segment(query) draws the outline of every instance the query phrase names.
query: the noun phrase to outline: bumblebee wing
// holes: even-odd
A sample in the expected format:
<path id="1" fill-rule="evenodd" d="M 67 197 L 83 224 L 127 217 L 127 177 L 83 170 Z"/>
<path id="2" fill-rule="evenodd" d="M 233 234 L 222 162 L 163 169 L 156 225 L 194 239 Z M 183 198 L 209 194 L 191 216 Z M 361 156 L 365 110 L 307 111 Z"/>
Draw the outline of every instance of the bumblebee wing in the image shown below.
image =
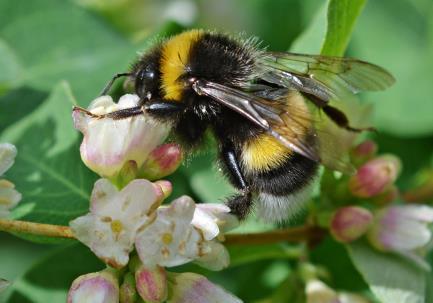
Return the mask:
<path id="1" fill-rule="evenodd" d="M 334 123 L 315 106 L 308 102 L 306 98 L 297 91 L 291 90 L 282 98 L 277 101 L 264 100 L 260 100 L 260 103 L 255 103 L 255 107 L 258 108 L 263 117 L 268 120 L 272 129 L 278 134 L 277 139 L 282 142 L 287 138 L 293 142 L 293 138 L 302 138 L 298 140 L 313 149 L 323 165 L 328 168 L 342 172 L 346 174 L 352 174 L 356 171 L 350 161 L 349 151 L 357 134 L 341 128 Z M 279 119 L 272 119 L 273 115 L 278 115 Z M 365 113 L 360 111 L 358 115 L 362 116 Z M 272 116 L 267 115 L 268 112 L 273 112 Z M 305 138 L 305 134 L 310 135 Z"/>
<path id="2" fill-rule="evenodd" d="M 329 168 L 346 173 L 353 173 L 354 169 L 344 155 L 348 151 L 347 136 L 338 137 L 344 132 L 325 118 L 316 107 L 309 107 L 302 95 L 293 90 L 286 90 L 284 97 L 280 90 L 277 100 L 265 99 L 259 95 L 267 95 L 267 93 L 262 94 L 246 92 L 219 84 L 198 79 L 193 85 L 193 89 L 200 95 L 205 95 L 209 97 L 239 113 L 266 131 L 291 150 L 313 160 L 321 163 Z M 312 143 L 312 138 L 317 144 Z M 342 131 L 336 133 L 333 131 Z"/>
<path id="3" fill-rule="evenodd" d="M 324 101 L 328 101 L 332 99 L 339 100 L 343 100 L 349 93 L 357 93 L 361 91 L 377 91 L 386 89 L 396 81 L 391 74 L 384 69 L 376 65 L 356 59 L 315 55 L 308 55 L 292 53 L 272 52 L 266 52 L 258 59 L 257 64 L 259 72 L 259 77 L 268 82 L 276 84 L 283 87 L 292 88 L 308 94 L 313 95 Z"/>
<path id="4" fill-rule="evenodd" d="M 321 158 L 314 146 L 307 144 L 301 140 L 301 132 L 300 128 L 298 136 L 287 136 L 283 132 L 279 133 L 277 130 L 273 129 L 272 125 L 281 125 L 285 123 L 279 116 L 279 111 L 270 106 L 266 105 L 266 100 L 254 95 L 254 94 L 232 88 L 216 83 L 203 80 L 198 80 L 193 85 L 193 89 L 200 95 L 205 95 L 212 98 L 222 104 L 242 115 L 269 133 L 290 149 L 312 160 L 319 162 Z"/>

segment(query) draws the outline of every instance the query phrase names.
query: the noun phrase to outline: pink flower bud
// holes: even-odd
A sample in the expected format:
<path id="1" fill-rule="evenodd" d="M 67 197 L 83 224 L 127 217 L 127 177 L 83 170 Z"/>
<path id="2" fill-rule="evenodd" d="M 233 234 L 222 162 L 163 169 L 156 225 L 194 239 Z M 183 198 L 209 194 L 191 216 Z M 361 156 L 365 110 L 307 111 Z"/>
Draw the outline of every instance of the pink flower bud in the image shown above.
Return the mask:
<path id="1" fill-rule="evenodd" d="M 401 169 L 401 163 L 399 159 L 392 155 L 384 155 L 371 160 L 367 162 L 358 169 L 357 173 L 350 178 L 349 183 L 349 189 L 354 196 L 362 198 L 369 198 L 381 194 L 391 187 L 395 181 Z"/>
<path id="2" fill-rule="evenodd" d="M 182 161 L 182 153 L 179 145 L 175 144 L 163 144 L 153 150 L 150 154 L 141 171 L 144 178 L 152 180 L 160 179 L 166 176 L 171 174 L 178 168 Z"/>
<path id="3" fill-rule="evenodd" d="M 349 206 L 338 209 L 333 216 L 331 222 L 330 231 L 333 236 L 336 240 L 340 242 L 347 243 L 353 241 L 357 239 L 366 233 L 373 219 L 373 216 L 370 211 L 364 208 L 360 207 L 353 206 Z"/>
<path id="4" fill-rule="evenodd" d="M 118 280 L 115 274 L 107 270 L 102 272 L 91 273 L 81 276 L 74 280 L 69 291 L 67 299 L 67 303 L 80 303 L 84 302 L 101 303 L 119 303 L 119 291 Z"/>
<path id="5" fill-rule="evenodd" d="M 169 302 L 172 303 L 199 303 L 208 302 L 241 303 L 241 300 L 229 293 L 219 286 L 212 283 L 206 277 L 193 273 L 184 273 L 178 274 L 174 273 L 170 273 L 170 281 L 173 281 L 172 292 Z"/>
<path id="6" fill-rule="evenodd" d="M 120 303 L 132 303 L 136 302 L 138 298 L 134 276 L 132 273 L 128 272 L 124 277 L 123 283 L 122 284 L 120 288 Z"/>
<path id="7" fill-rule="evenodd" d="M 373 157 L 376 153 L 378 149 L 377 145 L 374 141 L 370 140 L 366 140 L 355 147 L 352 151 L 352 156 L 357 160 L 367 160 Z"/>
<path id="8" fill-rule="evenodd" d="M 168 291 L 167 280 L 167 276 L 164 268 L 159 266 L 152 269 L 146 267 L 141 264 L 135 272 L 136 287 L 139 294 L 142 299 L 147 302 L 152 303 L 157 303 L 162 302 L 166 300 Z"/>

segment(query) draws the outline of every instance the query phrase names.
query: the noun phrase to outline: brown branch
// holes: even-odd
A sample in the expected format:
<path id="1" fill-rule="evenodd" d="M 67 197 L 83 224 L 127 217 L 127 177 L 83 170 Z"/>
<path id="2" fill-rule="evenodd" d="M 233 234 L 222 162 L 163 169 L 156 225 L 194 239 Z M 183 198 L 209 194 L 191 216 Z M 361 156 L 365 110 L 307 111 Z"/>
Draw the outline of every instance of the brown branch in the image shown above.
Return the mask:
<path id="1" fill-rule="evenodd" d="M 0 231 L 3 231 L 13 233 L 23 233 L 41 236 L 60 238 L 75 238 L 71 230 L 68 226 L 63 226 L 23 221 L 14 220 L 0 219 Z"/>
<path id="2" fill-rule="evenodd" d="M 282 242 L 302 242 L 315 243 L 323 237 L 325 230 L 319 228 L 314 226 L 310 226 L 304 225 L 306 226 L 269 231 L 270 232 L 238 234 L 226 234 L 224 237 L 224 244 L 231 245 L 244 245 L 267 244 Z M 73 239 L 75 238 L 69 226 L 63 226 L 15 220 L 0 219 L 0 231 L 3 231 L 13 233 L 23 233 L 41 236 L 60 238 L 68 238 Z"/>
<path id="3" fill-rule="evenodd" d="M 320 240 L 324 235 L 326 231 L 323 229 L 313 226 L 304 225 L 299 227 L 280 229 L 267 232 L 257 233 L 235 234 L 226 234 L 224 244 L 231 245 L 245 245 L 268 244 L 282 242 L 303 242 L 314 243 Z"/>

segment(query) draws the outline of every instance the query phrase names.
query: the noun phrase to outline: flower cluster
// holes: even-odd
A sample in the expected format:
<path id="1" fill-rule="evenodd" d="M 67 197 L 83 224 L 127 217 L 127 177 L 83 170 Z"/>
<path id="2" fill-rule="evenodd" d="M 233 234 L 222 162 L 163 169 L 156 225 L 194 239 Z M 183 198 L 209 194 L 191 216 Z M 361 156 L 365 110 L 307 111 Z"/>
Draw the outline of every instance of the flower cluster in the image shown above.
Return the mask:
<path id="1" fill-rule="evenodd" d="M 392 155 L 386 155 L 376 156 L 377 146 L 371 141 L 365 141 L 354 149 L 352 155 L 359 166 L 356 174 L 350 177 L 347 184 L 348 191 L 354 199 L 358 199 L 364 206 L 356 206 L 352 205 L 339 208 L 333 214 L 330 224 L 330 232 L 336 240 L 345 243 L 351 242 L 365 235 L 373 247 L 380 250 L 396 252 L 410 257 L 419 263 L 423 263 L 415 252 L 429 243 L 432 237 L 428 224 L 433 222 L 433 208 L 425 205 L 391 204 L 399 199 L 399 190 L 394 184 L 401 170 L 401 164 L 399 159 Z"/>
<path id="2" fill-rule="evenodd" d="M 0 179 L 0 218 L 7 217 L 9 214 L 9 210 L 17 205 L 21 199 L 21 194 L 15 190 L 14 184 L 9 181 L 5 179 Z M 0 177 L 13 165 L 15 157 L 16 157 L 17 151 L 14 145 L 8 143 L 0 144 Z"/>
<path id="3" fill-rule="evenodd" d="M 82 159 L 87 166 L 102 176 L 95 184 L 91 196 L 89 213 L 70 222 L 70 226 L 76 238 L 87 246 L 111 268 L 79 277 L 73 282 L 68 297 L 68 302 L 136 302 L 139 297 L 146 302 L 239 302 L 241 301 L 200 275 L 192 273 L 170 273 L 165 268 L 192 262 L 211 270 L 221 270 L 229 265 L 229 255 L 225 247 L 217 240 L 219 235 L 237 225 L 237 219 L 231 215 L 227 206 L 219 204 L 196 204 L 189 196 L 183 196 L 173 200 L 168 206 L 161 203 L 170 195 L 172 188 L 170 182 L 161 180 L 153 182 L 149 181 L 159 179 L 173 172 L 179 165 L 182 159 L 179 147 L 174 144 L 161 144 L 168 134 L 167 129 L 144 114 L 120 120 L 115 120 L 105 117 L 107 113 L 138 105 L 138 97 L 134 95 L 125 95 L 115 105 L 110 97 L 104 96 L 93 101 L 88 110 L 76 109 L 73 114 L 75 127 L 84 133 L 84 138 L 80 149 Z"/>
<path id="4" fill-rule="evenodd" d="M 176 266 L 195 260 L 205 267 L 218 270 L 228 266 L 228 255 L 224 247 L 215 240 L 224 226 L 231 225 L 236 219 L 228 214 L 229 210 L 225 205 L 200 204 L 196 205 L 190 197 L 183 196 L 171 202 L 170 206 L 159 206 L 171 189 L 171 184 L 167 181 L 153 183 L 144 179 L 137 179 L 132 181 L 120 191 L 106 179 L 100 179 L 95 184 L 91 198 L 90 213 L 71 221 L 70 225 L 76 237 L 85 244 L 99 257 L 106 263 L 115 268 L 121 268 L 127 265 L 129 261 L 129 255 L 135 247 L 137 253 L 144 265 L 150 268 L 157 266 Z"/>

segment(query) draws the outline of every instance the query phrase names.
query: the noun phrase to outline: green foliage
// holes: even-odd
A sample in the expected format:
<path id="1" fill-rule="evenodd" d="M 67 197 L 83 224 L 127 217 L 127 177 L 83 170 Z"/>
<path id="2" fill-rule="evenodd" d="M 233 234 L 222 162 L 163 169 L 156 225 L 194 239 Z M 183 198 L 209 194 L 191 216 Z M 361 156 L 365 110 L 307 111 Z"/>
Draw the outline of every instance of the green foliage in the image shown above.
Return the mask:
<path id="1" fill-rule="evenodd" d="M 431 102 L 431 84 L 433 64 L 431 57 L 433 53 L 433 3 L 429 0 L 405 0 L 401 1 L 385 0 L 383 1 L 370 1 L 366 7 L 365 14 L 360 18 L 358 26 L 354 31 L 353 44 L 353 52 L 361 58 L 374 62 L 379 63 L 390 70 L 396 78 L 397 82 L 388 92 L 370 97 L 375 101 L 374 122 L 379 129 L 396 136 L 412 137 L 431 136 L 433 129 L 432 117 L 433 109 L 433 102 Z"/>
<path id="2" fill-rule="evenodd" d="M 343 56 L 347 47 L 353 29 L 357 19 L 361 12 L 365 4 L 366 0 L 330 0 L 329 2 L 327 14 L 327 30 L 324 42 L 322 46 L 321 54 L 335 56 Z"/>
<path id="3" fill-rule="evenodd" d="M 14 168 L 8 172 L 8 178 L 14 182 L 23 195 L 23 200 L 14 212 L 14 217 L 25 220 L 62 225 L 67 225 L 70 220 L 86 212 L 88 208 L 89 193 L 97 176 L 86 168 L 79 158 L 78 132 L 74 130 L 71 119 L 64 119 L 71 116 L 70 110 L 74 102 L 69 86 L 64 82 L 55 86 L 51 94 L 30 114 L 6 129 L 3 133 L 1 138 L 2 142 L 11 142 L 15 144 L 19 151 Z M 44 239 L 51 242 L 53 239 Z M 44 241 L 40 237 L 38 241 Z"/>
<path id="4" fill-rule="evenodd" d="M 13 213 L 14 218 L 63 225 L 87 211 L 89 194 L 97 177 L 82 164 L 79 155 L 80 134 L 72 128 L 71 109 L 73 104 L 88 105 L 114 73 L 124 71 L 139 51 L 145 49 L 156 36 L 166 36 L 178 32 L 183 28 L 169 21 L 159 28 L 145 28 L 146 38 L 131 40 L 128 35 L 136 37 L 136 33 L 123 33 L 98 10 L 91 11 L 73 1 L 28 0 L 24 2 L 0 1 L 0 142 L 13 142 L 19 148 L 16 163 L 6 175 L 23 195 L 23 201 Z M 374 125 L 387 134 L 378 134 L 377 139 L 382 150 L 396 153 L 402 156 L 405 167 L 399 186 L 409 184 L 412 176 L 418 169 L 432 163 L 433 104 L 430 100 L 433 41 L 433 5 L 430 0 L 369 1 L 364 14 L 358 19 L 366 0 L 330 0 L 326 3 L 309 0 L 272 1 L 256 0 L 225 3 L 234 16 L 228 20 L 209 10 L 199 18 L 198 26 L 244 31 L 260 36 L 272 51 L 290 49 L 297 52 L 343 55 L 349 45 L 347 54 L 386 66 L 397 77 L 397 84 L 389 91 L 370 96 L 375 102 Z M 327 283 L 338 289 L 358 292 L 370 290 L 382 303 L 433 302 L 432 276 L 401 257 L 377 252 L 361 241 L 346 248 L 328 238 L 309 251 L 309 260 L 328 269 L 331 279 Z M 7 237 L 0 237 L 3 246 L 8 247 L 8 252 L 0 251 L 0 275 L 15 280 L 8 302 L 64 302 L 68 286 L 77 275 L 101 269 L 103 265 L 82 245 L 54 247 L 12 241 Z M 230 247 L 232 267 L 220 273 L 203 272 L 211 279 L 237 294 L 247 302 L 304 302 L 303 282 L 294 273 L 296 269 L 292 261 L 305 257 L 305 246 L 271 245 Z M 185 165 L 169 178 L 174 184 L 173 198 L 185 194 L 192 195 L 197 201 L 216 202 L 233 191 L 212 163 L 216 155 L 211 153 L 190 158 Z M 237 232 L 268 230 L 275 227 L 250 218 Z M 29 240 L 46 243 L 63 243 L 52 239 L 24 236 Z M 40 254 L 55 250 L 48 256 L 29 266 Z M 112 20 L 117 18 L 113 9 Z"/>
<path id="5" fill-rule="evenodd" d="M 425 291 L 426 283 L 424 271 L 407 260 L 401 257 L 394 255 L 381 253 L 375 250 L 366 243 L 360 242 L 349 245 L 349 253 L 353 262 L 363 276 L 372 291 L 381 302 L 386 303 L 416 303 L 425 302 Z"/>
<path id="6" fill-rule="evenodd" d="M 74 279 L 80 275 L 101 270 L 104 268 L 104 264 L 96 258 L 88 248 L 80 244 L 71 246 L 62 247 L 45 256 L 38 262 L 33 265 L 24 275 L 14 282 L 12 292 L 8 300 L 9 303 L 35 303 L 58 302 L 66 302 L 66 297 L 69 287 Z"/>

